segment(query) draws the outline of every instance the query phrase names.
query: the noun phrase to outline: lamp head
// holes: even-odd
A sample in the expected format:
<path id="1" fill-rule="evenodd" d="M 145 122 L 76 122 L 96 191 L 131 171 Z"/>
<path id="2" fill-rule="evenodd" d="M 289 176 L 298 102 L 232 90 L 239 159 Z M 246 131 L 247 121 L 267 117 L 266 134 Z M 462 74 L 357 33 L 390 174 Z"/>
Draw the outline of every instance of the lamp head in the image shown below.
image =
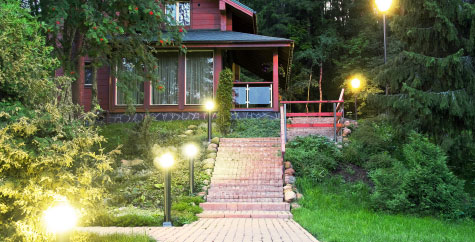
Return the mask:
<path id="1" fill-rule="evenodd" d="M 77 220 L 77 215 L 75 209 L 67 203 L 64 203 L 48 208 L 44 213 L 43 217 L 46 223 L 47 231 L 55 233 L 61 233 L 70 230 L 76 226 Z"/>
<path id="2" fill-rule="evenodd" d="M 154 160 L 154 162 L 156 166 L 158 165 L 162 167 L 163 168 L 167 169 L 173 166 L 175 161 L 173 155 L 170 153 L 165 153 L 160 157 L 156 157 Z"/>
<path id="3" fill-rule="evenodd" d="M 205 107 L 207 111 L 211 111 L 214 110 L 215 106 L 215 103 L 211 100 L 210 100 L 205 103 Z"/>
<path id="4" fill-rule="evenodd" d="M 377 6 L 379 10 L 379 11 L 383 12 L 387 12 L 391 6 L 392 2 L 392 0 L 375 0 Z"/>
<path id="5" fill-rule="evenodd" d="M 354 78 L 351 82 L 351 84 L 352 88 L 356 89 L 360 88 L 361 84 L 361 82 L 358 78 Z"/>
<path id="6" fill-rule="evenodd" d="M 187 144 L 184 148 L 185 154 L 187 157 L 192 158 L 196 156 L 198 152 L 198 149 L 196 145 L 194 144 Z"/>

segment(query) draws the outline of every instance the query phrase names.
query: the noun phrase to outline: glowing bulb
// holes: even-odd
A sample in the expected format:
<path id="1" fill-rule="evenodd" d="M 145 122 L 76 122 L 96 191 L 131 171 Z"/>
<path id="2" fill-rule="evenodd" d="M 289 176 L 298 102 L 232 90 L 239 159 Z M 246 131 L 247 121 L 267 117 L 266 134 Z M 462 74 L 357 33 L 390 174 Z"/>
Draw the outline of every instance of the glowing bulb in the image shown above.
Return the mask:
<path id="1" fill-rule="evenodd" d="M 361 81 L 357 78 L 356 78 L 351 81 L 351 85 L 354 89 L 358 89 L 361 85 Z"/>
<path id="2" fill-rule="evenodd" d="M 157 166 L 157 163 L 162 167 L 166 169 L 172 167 L 174 163 L 174 158 L 172 154 L 168 153 L 167 153 L 159 157 L 158 157 L 154 159 L 154 162 Z"/>
<path id="3" fill-rule="evenodd" d="M 55 233 L 59 233 L 67 231 L 71 229 L 76 225 L 77 221 L 77 216 L 76 212 L 73 207 L 68 204 L 63 204 L 48 208 L 44 213 L 44 219 L 46 223 L 47 231 Z"/>
<path id="4" fill-rule="evenodd" d="M 392 0 L 375 0 L 376 4 L 378 8 L 381 12 L 385 12 L 388 11 L 392 3 Z"/>
<path id="5" fill-rule="evenodd" d="M 205 106 L 206 110 L 211 111 L 214 109 L 215 105 L 215 104 L 211 99 L 209 102 L 208 100 L 205 104 Z"/>
<path id="6" fill-rule="evenodd" d="M 193 158 L 198 152 L 198 147 L 197 149 L 196 145 L 193 144 L 189 144 L 184 147 L 185 153 L 186 156 L 190 158 Z"/>

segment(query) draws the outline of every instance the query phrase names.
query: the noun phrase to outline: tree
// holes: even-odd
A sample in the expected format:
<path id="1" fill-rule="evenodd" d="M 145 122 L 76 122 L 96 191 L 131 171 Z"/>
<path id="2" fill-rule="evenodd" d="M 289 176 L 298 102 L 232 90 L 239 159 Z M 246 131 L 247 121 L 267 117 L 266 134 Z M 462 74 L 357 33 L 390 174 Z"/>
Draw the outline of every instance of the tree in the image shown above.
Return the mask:
<path id="1" fill-rule="evenodd" d="M 402 131 L 414 129 L 428 134 L 435 143 L 440 144 L 443 149 L 448 152 L 450 164 L 460 174 L 469 174 L 475 172 L 475 140 L 474 135 L 475 115 L 475 6 L 467 2 L 456 0 L 443 1 L 429 0 L 421 0 L 417 1 L 401 0 L 399 11 L 390 25 L 392 31 L 401 42 L 403 46 L 403 51 L 393 58 L 390 58 L 387 64 L 378 69 L 376 79 L 382 85 L 389 79 L 391 96 L 376 96 L 372 101 L 378 108 L 389 111 L 394 122 Z"/>
<path id="2" fill-rule="evenodd" d="M 171 16 L 167 16 L 164 11 L 165 0 L 149 0 L 145 1 L 133 0 L 90 0 L 86 1 L 80 0 L 22 0 L 24 6 L 31 10 L 32 15 L 37 17 L 42 22 L 43 28 L 48 37 L 48 45 L 54 47 L 54 53 L 61 63 L 65 75 L 78 79 L 80 67 L 79 62 L 81 56 L 89 56 L 93 61 L 92 66 L 95 74 L 98 67 L 103 65 L 116 66 L 125 62 L 130 63 L 137 67 L 134 72 L 126 75 L 121 72 L 129 71 L 124 68 L 113 68 L 115 76 L 123 77 L 118 87 L 125 93 L 125 99 L 130 100 L 133 92 L 138 89 L 136 81 L 150 80 L 158 85 L 157 59 L 154 53 L 156 46 L 175 46 L 183 50 L 186 48 L 181 44 L 182 27 L 173 22 Z M 79 82 L 77 81 L 72 85 L 73 100 L 76 104 L 79 99 Z M 97 88 L 97 78 L 93 77 L 93 87 Z M 97 105 L 97 96 L 92 98 Z M 97 89 L 92 91 L 97 95 Z"/>
<path id="3" fill-rule="evenodd" d="M 226 135 L 229 131 L 231 123 L 231 112 L 230 112 L 233 107 L 233 74 L 231 70 L 227 68 L 220 73 L 219 84 L 216 96 L 217 102 L 218 111 L 217 116 L 217 122 L 218 128 L 222 134 Z"/>

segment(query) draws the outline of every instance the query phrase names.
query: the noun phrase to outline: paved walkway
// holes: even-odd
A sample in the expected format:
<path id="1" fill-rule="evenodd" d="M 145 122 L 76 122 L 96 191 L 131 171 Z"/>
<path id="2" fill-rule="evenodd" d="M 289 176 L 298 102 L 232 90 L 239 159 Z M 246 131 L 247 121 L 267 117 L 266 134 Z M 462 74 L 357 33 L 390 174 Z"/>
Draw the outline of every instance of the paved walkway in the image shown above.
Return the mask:
<path id="1" fill-rule="evenodd" d="M 206 203 L 199 204 L 205 211 L 198 215 L 201 219 L 187 226 L 166 228 L 160 227 L 123 228 L 115 227 L 104 228 L 100 227 L 78 228 L 78 230 L 103 234 L 118 233 L 125 233 L 146 234 L 159 241 L 171 241 L 175 242 L 190 241 L 200 242 L 204 241 L 227 242 L 279 241 L 292 242 L 318 242 L 314 237 L 293 220 L 289 204 L 283 201 L 283 190 L 282 169 L 283 161 L 280 155 L 280 138 L 249 138 L 247 139 L 221 139 L 214 170 Z"/>
<path id="2" fill-rule="evenodd" d="M 183 227 L 173 227 L 169 228 L 157 227 L 142 227 L 132 228 L 106 227 L 108 228 L 98 227 L 78 228 L 77 231 L 89 232 L 103 234 L 123 233 L 128 234 L 145 234 L 150 236 L 158 241 L 185 242 L 243 242 L 265 241 L 274 242 L 278 241 L 287 242 L 318 242 L 315 238 L 293 220 L 289 219 L 271 219 L 222 218 L 217 219 L 200 219 L 199 221 Z"/>

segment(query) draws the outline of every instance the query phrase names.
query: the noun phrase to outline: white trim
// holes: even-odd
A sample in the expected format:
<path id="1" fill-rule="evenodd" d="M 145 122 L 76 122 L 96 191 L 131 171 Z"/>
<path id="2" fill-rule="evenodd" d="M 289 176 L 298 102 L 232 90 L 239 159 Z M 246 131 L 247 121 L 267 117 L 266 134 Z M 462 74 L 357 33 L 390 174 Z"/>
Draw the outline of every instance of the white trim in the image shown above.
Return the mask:
<path id="1" fill-rule="evenodd" d="M 213 72 L 212 77 L 213 75 L 212 86 L 212 98 L 214 99 L 215 97 L 214 92 L 215 94 L 215 89 L 216 87 L 214 86 L 215 76 L 214 77 L 215 71 L 215 51 L 213 50 L 208 50 L 193 50 L 187 51 L 187 53 L 192 52 L 212 52 L 213 54 L 213 58 L 212 56 L 213 62 L 213 69 L 212 67 Z M 204 106 L 204 104 L 187 104 L 187 90 L 186 86 L 187 82 L 187 60 L 187 56 L 185 53 L 185 67 L 184 74 L 185 78 L 184 89 L 185 94 L 184 97 L 185 98 L 184 103 L 185 106 Z"/>
<path id="2" fill-rule="evenodd" d="M 173 3 L 166 3 L 165 6 L 165 15 L 168 15 L 167 10 L 167 5 L 175 5 L 175 15 L 174 19 L 175 21 L 175 25 L 172 24 L 172 26 L 186 26 L 191 26 L 192 18 L 191 14 L 192 12 L 192 2 L 191 0 L 185 1 L 187 0 L 180 0 L 182 1 L 177 1 Z M 188 25 L 183 24 L 178 22 L 179 16 L 179 3 L 189 3 L 189 17 L 190 17 Z"/>

